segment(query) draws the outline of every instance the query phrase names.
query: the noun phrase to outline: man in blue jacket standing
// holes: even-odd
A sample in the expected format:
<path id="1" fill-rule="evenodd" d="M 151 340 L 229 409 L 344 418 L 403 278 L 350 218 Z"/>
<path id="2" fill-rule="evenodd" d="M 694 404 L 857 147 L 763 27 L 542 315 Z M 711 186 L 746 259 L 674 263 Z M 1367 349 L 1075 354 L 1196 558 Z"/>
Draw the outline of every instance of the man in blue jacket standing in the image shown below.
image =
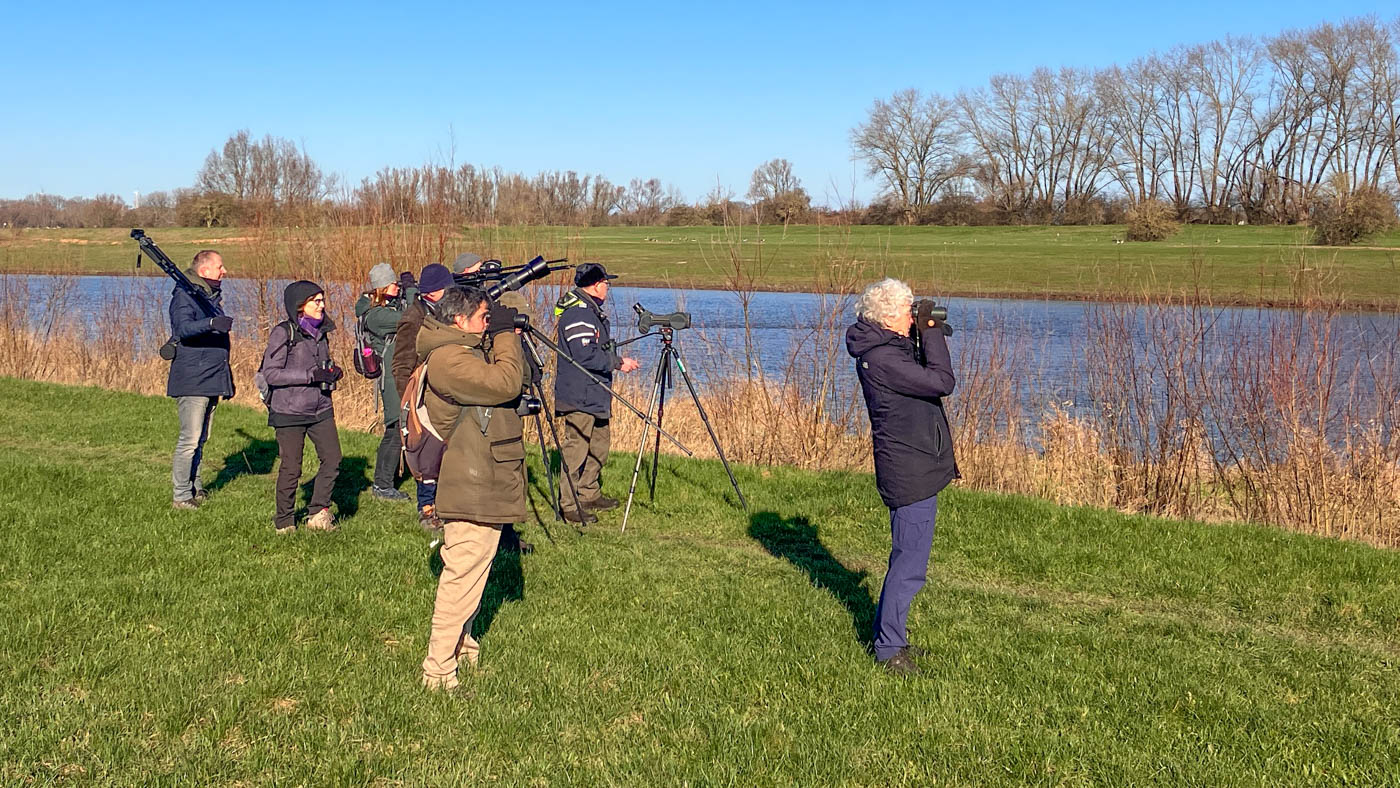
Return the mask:
<path id="1" fill-rule="evenodd" d="M 892 546 L 874 623 L 874 649 L 876 660 L 893 675 L 907 675 L 919 671 L 912 658 L 922 655 L 923 649 L 909 643 L 905 624 L 913 599 L 926 580 L 936 517 L 938 493 L 959 475 L 942 398 L 954 392 L 955 380 L 942 324 L 932 316 L 933 301 L 921 301 L 915 306 L 910 288 L 896 279 L 884 279 L 864 289 L 857 308 L 858 319 L 846 332 L 847 351 L 854 359 L 871 426 L 877 489 L 890 514 Z M 917 349 L 911 338 L 916 329 L 920 344 Z"/>
<path id="2" fill-rule="evenodd" d="M 174 289 L 169 309 L 174 354 L 169 371 L 167 395 L 176 399 L 180 428 L 173 457 L 172 477 L 174 509 L 194 510 L 208 497 L 199 477 L 203 446 L 208 437 L 214 411 L 220 398 L 232 398 L 235 391 L 230 365 L 230 331 L 234 321 L 223 313 L 221 288 L 225 270 L 221 255 L 216 251 L 204 250 L 196 253 L 191 267 L 184 274 L 205 296 L 200 299 L 178 287 Z"/>
<path id="3" fill-rule="evenodd" d="M 564 519 L 578 523 L 597 522 L 593 512 L 615 508 L 619 501 L 601 494 L 600 474 L 610 448 L 611 394 L 572 365 L 562 361 L 558 364 L 555 385 L 555 412 L 564 419 L 564 435 L 561 441 L 562 463 L 573 482 L 582 511 L 573 509 L 573 495 L 563 494 Z M 604 305 L 613 278 L 599 263 L 584 263 L 575 270 L 575 286 L 556 302 L 555 311 L 559 343 L 574 360 L 610 387 L 614 370 L 629 374 L 640 366 L 635 358 L 619 356 L 614 350 Z"/>

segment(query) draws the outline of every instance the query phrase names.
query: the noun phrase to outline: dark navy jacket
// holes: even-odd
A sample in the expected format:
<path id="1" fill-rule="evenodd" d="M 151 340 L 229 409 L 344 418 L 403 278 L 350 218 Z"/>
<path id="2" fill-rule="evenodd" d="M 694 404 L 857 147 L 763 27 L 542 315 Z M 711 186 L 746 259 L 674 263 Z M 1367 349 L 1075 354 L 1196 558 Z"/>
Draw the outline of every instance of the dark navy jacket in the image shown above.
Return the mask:
<path id="1" fill-rule="evenodd" d="M 956 384 L 946 343 L 941 328 L 925 329 L 920 335 L 927 361 L 920 365 L 912 340 L 861 318 L 847 330 L 846 341 L 849 354 L 856 359 L 856 369 L 871 422 L 877 488 L 885 504 L 893 510 L 934 496 L 959 475 L 953 451 L 952 437 L 940 397 L 951 394 Z"/>
<path id="2" fill-rule="evenodd" d="M 621 359 L 612 349 L 609 321 L 599 302 L 575 287 L 561 298 L 555 308 L 558 342 L 575 361 L 610 385 L 613 371 L 621 366 Z M 583 412 L 605 419 L 611 416 L 611 397 L 608 392 L 567 361 L 560 359 L 557 363 L 555 389 L 556 413 Z"/>
<path id="3" fill-rule="evenodd" d="M 186 276 L 208 296 L 214 308 L 212 313 L 191 295 L 178 288 L 174 288 L 169 308 L 171 335 L 177 342 L 175 356 L 170 365 L 166 395 L 171 397 L 202 396 L 231 398 L 234 394 L 234 385 L 230 365 L 230 334 L 213 330 L 210 324 L 213 317 L 222 315 L 222 291 L 214 289 L 202 278 L 187 270 Z"/>

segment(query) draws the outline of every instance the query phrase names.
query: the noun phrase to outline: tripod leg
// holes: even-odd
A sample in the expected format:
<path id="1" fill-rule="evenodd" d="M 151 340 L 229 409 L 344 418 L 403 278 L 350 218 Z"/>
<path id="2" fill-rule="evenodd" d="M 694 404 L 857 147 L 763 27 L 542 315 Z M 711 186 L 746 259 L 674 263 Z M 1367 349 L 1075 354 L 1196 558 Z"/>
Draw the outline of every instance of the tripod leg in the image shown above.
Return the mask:
<path id="1" fill-rule="evenodd" d="M 559 453 L 561 460 L 561 472 L 562 480 L 560 486 L 560 505 L 561 509 L 559 513 L 562 520 L 562 496 L 563 488 L 566 482 L 575 506 L 574 511 L 582 513 L 582 509 L 573 477 L 563 458 L 562 445 L 553 419 L 544 419 L 548 424 L 555 448 Z"/>
<path id="2" fill-rule="evenodd" d="M 672 349 L 676 362 L 698 412 L 735 491 L 744 509 L 748 512 L 748 504 L 740 488 L 724 453 L 719 440 L 701 403 L 692 380 L 687 370 L 682 356 L 679 349 Z"/>
<path id="3" fill-rule="evenodd" d="M 660 388 L 656 415 L 655 419 L 658 426 L 663 423 L 667 388 L 671 386 L 669 350 L 670 346 L 664 346 L 659 363 Z M 660 435 L 658 431 L 653 449 L 649 478 L 649 493 L 651 502 L 655 502 L 655 491 L 659 467 L 659 455 Z"/>
<path id="4" fill-rule="evenodd" d="M 624 534 L 633 503 L 637 481 L 645 449 L 647 437 L 647 432 L 651 424 L 651 415 L 659 397 L 663 380 L 662 371 L 663 367 L 658 364 L 658 371 L 654 383 L 645 418 L 642 423 L 642 433 L 639 445 L 635 464 L 629 487 L 629 491 L 621 529 Z M 660 427 L 658 422 L 657 427 L 659 435 Z"/>
<path id="5" fill-rule="evenodd" d="M 541 414 L 535 413 L 534 418 L 539 439 L 542 461 L 546 475 L 550 504 L 557 520 L 562 520 L 560 496 L 556 491 L 553 479 L 552 463 L 548 453 L 548 447 Z M 543 404 L 543 400 L 538 390 L 532 387 L 534 396 Z"/>

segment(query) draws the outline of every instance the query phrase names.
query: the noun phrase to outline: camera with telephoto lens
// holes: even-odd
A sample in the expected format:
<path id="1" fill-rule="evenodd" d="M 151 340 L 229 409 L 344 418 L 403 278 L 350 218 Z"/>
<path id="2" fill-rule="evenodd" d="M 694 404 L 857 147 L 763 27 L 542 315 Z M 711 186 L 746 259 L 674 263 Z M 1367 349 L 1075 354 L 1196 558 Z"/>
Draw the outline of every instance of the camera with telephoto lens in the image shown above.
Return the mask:
<path id="1" fill-rule="evenodd" d="M 953 327 L 947 323 L 948 312 L 947 307 L 938 305 L 931 299 L 918 299 L 911 304 L 910 313 L 915 322 L 915 339 L 919 332 L 927 328 L 926 321 L 931 319 L 937 322 L 945 336 L 953 336 Z"/>
<path id="2" fill-rule="evenodd" d="M 681 330 L 691 328 L 691 315 L 687 312 L 675 312 L 662 315 L 654 314 L 642 307 L 638 302 L 632 307 L 638 316 L 638 328 L 641 332 L 645 333 L 658 326 L 664 329 Z"/>

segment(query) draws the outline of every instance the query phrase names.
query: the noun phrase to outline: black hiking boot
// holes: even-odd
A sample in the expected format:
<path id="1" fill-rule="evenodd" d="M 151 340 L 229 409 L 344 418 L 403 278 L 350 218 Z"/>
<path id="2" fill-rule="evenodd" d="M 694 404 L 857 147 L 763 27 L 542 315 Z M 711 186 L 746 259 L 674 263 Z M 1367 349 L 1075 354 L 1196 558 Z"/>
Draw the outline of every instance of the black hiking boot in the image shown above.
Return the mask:
<path id="1" fill-rule="evenodd" d="M 920 670 L 906 649 L 902 649 L 892 657 L 879 663 L 889 675 L 900 677 L 905 677 L 917 674 Z"/>

